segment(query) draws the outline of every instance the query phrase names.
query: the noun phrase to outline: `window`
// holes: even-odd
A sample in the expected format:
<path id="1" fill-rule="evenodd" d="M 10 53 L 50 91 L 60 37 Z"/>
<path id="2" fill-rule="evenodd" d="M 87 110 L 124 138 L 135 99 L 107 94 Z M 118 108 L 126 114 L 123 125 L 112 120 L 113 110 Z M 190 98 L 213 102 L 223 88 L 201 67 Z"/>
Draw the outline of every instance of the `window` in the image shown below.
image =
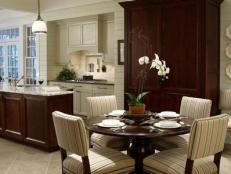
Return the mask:
<path id="1" fill-rule="evenodd" d="M 12 78 L 18 78 L 19 76 L 19 39 L 20 35 L 19 28 L 10 28 L 8 29 L 4 29 L 0 30 L 0 76 L 4 77 L 3 78 L 7 77 Z"/>
<path id="2" fill-rule="evenodd" d="M 26 32 L 26 56 L 25 60 L 26 68 L 25 67 L 26 75 L 26 84 L 27 84 L 31 85 L 36 84 L 36 80 L 38 75 L 38 62 L 36 58 L 36 49 L 35 34 L 32 33 L 32 27 L 30 26 L 28 26 Z"/>

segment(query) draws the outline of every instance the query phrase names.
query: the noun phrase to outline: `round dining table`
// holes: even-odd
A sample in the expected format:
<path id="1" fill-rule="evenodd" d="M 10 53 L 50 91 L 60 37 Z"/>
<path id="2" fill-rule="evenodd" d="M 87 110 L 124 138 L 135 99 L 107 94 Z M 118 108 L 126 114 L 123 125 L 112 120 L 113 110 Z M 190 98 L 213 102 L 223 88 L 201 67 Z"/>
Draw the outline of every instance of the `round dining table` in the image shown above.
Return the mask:
<path id="1" fill-rule="evenodd" d="M 120 127 L 112 128 L 107 128 L 98 126 L 98 123 L 103 122 L 101 121 L 108 118 L 100 116 L 98 117 L 93 117 L 86 120 L 86 128 L 88 129 L 90 136 L 92 133 L 96 133 L 113 136 L 125 137 L 129 139 L 129 145 L 127 149 L 127 154 L 135 160 L 135 173 L 138 174 L 142 174 L 143 172 L 143 159 L 148 156 L 155 153 L 155 151 L 154 147 L 152 143 L 155 139 L 156 138 L 161 138 L 161 137 L 177 135 L 189 133 L 190 132 L 190 128 L 193 121 L 193 119 L 187 117 L 183 117 L 180 119 L 181 127 L 172 129 L 166 129 L 158 128 L 154 126 L 153 127 L 154 123 L 159 121 L 159 119 L 152 119 L 140 124 L 130 124 L 127 120 L 121 119 L 122 122 L 125 122 L 125 125 Z"/>

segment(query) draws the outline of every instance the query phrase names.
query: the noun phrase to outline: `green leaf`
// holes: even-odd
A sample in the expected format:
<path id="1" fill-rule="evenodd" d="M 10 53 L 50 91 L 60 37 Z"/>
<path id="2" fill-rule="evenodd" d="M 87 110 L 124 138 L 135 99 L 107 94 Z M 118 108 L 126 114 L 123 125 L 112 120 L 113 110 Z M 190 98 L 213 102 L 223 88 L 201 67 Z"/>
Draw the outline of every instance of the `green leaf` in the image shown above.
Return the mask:
<path id="1" fill-rule="evenodd" d="M 137 97 L 137 102 L 138 100 L 141 104 L 143 101 L 144 97 L 148 94 L 150 93 L 148 92 L 144 92 L 140 93 Z"/>

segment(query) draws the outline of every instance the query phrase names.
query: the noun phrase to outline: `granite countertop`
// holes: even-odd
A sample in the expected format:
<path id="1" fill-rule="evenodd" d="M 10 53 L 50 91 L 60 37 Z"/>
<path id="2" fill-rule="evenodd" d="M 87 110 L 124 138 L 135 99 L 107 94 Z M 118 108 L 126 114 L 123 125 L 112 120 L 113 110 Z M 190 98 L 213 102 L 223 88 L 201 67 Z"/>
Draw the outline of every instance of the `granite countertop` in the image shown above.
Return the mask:
<path id="1" fill-rule="evenodd" d="M 89 84 L 104 85 L 114 85 L 114 82 L 103 80 L 83 80 L 79 81 L 71 80 L 64 81 L 56 80 L 51 80 L 48 82 L 55 82 L 70 83 L 76 83 Z"/>
<path id="2" fill-rule="evenodd" d="M 44 96 L 56 96 L 60 95 L 73 94 L 73 91 L 69 91 L 63 90 L 62 89 L 57 91 L 46 91 L 44 90 L 40 87 L 15 87 L 4 85 L 1 84 L 0 87 L 0 92 L 6 92 L 10 93 L 25 94 L 33 95 Z"/>

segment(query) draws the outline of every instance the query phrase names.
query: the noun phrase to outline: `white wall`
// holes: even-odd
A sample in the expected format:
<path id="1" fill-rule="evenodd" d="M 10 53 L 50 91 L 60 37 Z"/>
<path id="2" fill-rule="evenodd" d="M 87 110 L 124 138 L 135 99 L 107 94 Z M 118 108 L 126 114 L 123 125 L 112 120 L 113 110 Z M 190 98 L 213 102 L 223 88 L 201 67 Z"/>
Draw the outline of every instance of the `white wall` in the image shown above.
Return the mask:
<path id="1" fill-rule="evenodd" d="M 231 44 L 231 39 L 226 36 L 225 31 L 228 26 L 231 25 L 231 0 L 224 0 L 222 4 L 221 5 L 221 15 L 220 34 L 220 86 L 221 90 L 224 89 L 231 88 L 231 80 L 226 74 L 226 66 L 231 63 L 231 59 L 227 57 L 225 53 L 225 48 L 229 45 L 227 44 Z M 227 139 L 227 143 L 231 144 L 231 132 L 228 132 Z M 227 113 L 231 114 L 231 111 L 222 111 L 223 113 Z"/>

